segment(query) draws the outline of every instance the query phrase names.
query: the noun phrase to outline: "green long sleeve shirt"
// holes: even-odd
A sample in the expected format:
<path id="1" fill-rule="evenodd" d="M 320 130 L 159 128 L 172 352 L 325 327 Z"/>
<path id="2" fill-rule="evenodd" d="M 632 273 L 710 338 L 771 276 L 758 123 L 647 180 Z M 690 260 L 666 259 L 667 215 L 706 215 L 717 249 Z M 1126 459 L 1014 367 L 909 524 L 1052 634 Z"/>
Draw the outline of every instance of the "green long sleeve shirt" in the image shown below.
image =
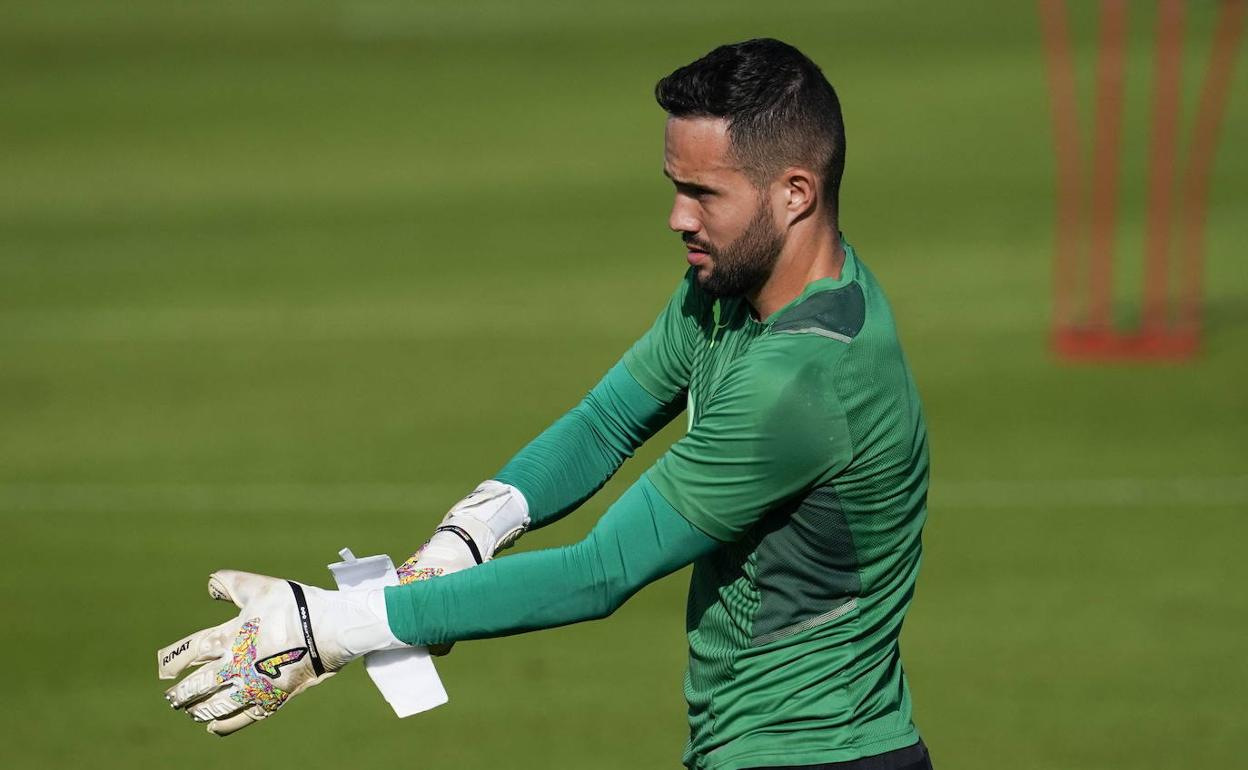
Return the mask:
<path id="1" fill-rule="evenodd" d="M 842 276 L 811 282 L 795 300 L 766 319 L 756 319 L 743 299 L 712 300 L 689 271 L 652 327 L 578 406 L 527 446 L 495 477 L 523 491 L 536 527 L 555 520 L 591 496 L 640 445 L 684 409 L 689 430 L 611 507 L 586 539 L 576 545 L 500 558 L 471 570 L 386 591 L 392 629 L 403 640 L 421 644 L 502 635 L 605 616 L 643 585 L 694 562 L 686 620 L 690 657 L 685 689 L 691 723 L 685 765 L 705 770 L 847 761 L 911 745 L 918 740 L 897 641 L 918 573 L 928 478 L 926 430 L 917 391 L 898 342 L 890 307 L 877 282 L 848 244 Z"/>

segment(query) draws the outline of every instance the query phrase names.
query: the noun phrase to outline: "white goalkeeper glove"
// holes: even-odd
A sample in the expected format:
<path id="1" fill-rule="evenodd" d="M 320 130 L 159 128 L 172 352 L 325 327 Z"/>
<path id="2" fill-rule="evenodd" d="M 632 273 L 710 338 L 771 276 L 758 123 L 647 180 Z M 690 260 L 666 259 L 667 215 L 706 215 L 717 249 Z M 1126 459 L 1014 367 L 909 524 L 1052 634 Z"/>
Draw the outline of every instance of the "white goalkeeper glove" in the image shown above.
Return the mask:
<path id="1" fill-rule="evenodd" d="M 425 544 L 397 568 L 400 585 L 429 579 L 478 565 L 493 558 L 498 552 L 514 544 L 530 525 L 527 501 L 516 487 L 487 479 L 466 497 L 451 508 Z M 448 655 L 454 643 L 430 645 L 429 650 L 435 656 Z"/>
<path id="2" fill-rule="evenodd" d="M 213 599 L 231 601 L 242 610 L 237 617 L 215 627 L 200 631 L 163 648 L 156 654 L 160 679 L 172 679 L 192 665 L 205 664 L 164 693 L 172 708 L 185 710 L 196 722 L 207 723 L 207 731 L 223 737 L 263 719 L 281 708 L 287 700 L 332 676 L 347 663 L 370 652 L 406 646 L 389 630 L 382 589 L 331 591 L 266 576 L 223 569 L 210 575 L 209 592 Z"/>
<path id="3" fill-rule="evenodd" d="M 488 479 L 450 509 L 429 539 L 419 550 L 400 565 L 397 571 L 401 585 L 455 572 L 490 560 L 500 551 L 514 544 L 529 526 L 528 505 L 521 492 L 513 486 Z"/>

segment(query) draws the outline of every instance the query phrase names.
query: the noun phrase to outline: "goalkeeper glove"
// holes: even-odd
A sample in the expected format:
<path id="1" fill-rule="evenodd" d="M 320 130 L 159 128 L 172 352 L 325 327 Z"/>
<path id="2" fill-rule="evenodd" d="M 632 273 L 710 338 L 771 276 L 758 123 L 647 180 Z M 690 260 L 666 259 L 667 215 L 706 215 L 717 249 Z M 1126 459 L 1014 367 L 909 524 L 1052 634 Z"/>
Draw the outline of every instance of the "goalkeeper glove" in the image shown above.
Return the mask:
<path id="1" fill-rule="evenodd" d="M 478 565 L 493 558 L 496 553 L 514 544 L 529 526 L 528 505 L 522 493 L 513 486 L 487 479 L 449 511 L 429 539 L 421 548 L 397 568 L 400 585 L 429 579 Z M 430 645 L 431 654 L 441 656 L 449 653 L 454 643 Z"/>
<path id="2" fill-rule="evenodd" d="M 221 569 L 210 576 L 209 592 L 213 599 L 231 601 L 242 610 L 237 617 L 215 627 L 200 631 L 159 650 L 157 656 L 159 678 L 172 679 L 194 664 L 205 664 L 164 693 L 172 708 L 185 710 L 196 722 L 207 723 L 207 731 L 223 737 L 270 716 L 297 694 L 328 679 L 351 660 L 370 652 L 405 646 L 388 628 L 383 590 L 331 591 L 256 574 Z"/>
<path id="3" fill-rule="evenodd" d="M 490 560 L 500 551 L 514 544 L 529 526 L 528 506 L 521 492 L 516 487 L 491 480 L 482 483 L 470 494 L 450 509 L 427 542 L 398 568 L 399 583 L 405 584 L 455 572 Z"/>

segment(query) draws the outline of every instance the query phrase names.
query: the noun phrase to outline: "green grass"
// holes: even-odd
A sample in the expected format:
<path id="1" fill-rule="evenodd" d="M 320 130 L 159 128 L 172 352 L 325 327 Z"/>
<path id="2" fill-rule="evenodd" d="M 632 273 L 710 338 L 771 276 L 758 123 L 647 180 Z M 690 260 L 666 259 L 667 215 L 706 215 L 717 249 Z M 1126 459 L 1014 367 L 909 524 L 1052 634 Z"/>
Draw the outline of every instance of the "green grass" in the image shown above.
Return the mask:
<path id="1" fill-rule="evenodd" d="M 673 768 L 684 741 L 682 576 L 649 587 L 609 620 L 515 638 L 463 644 L 440 664 L 452 704 L 408 721 L 395 720 L 360 670 L 348 671 L 268 724 L 222 743 L 165 708 L 152 652 L 177 636 L 226 616 L 203 592 L 207 572 L 226 565 L 324 583 L 338 547 L 403 557 L 452 503 L 579 397 L 648 324 L 683 270 L 678 240 L 664 228 L 670 192 L 660 173 L 662 116 L 649 95 L 654 79 L 719 43 L 767 33 L 791 40 L 822 64 L 843 97 L 850 140 L 842 226 L 889 291 L 929 414 L 935 467 L 924 569 L 903 640 L 919 725 L 941 768 L 1229 767 L 1237 762 L 1248 666 L 1236 648 L 1248 629 L 1241 544 L 1248 538 L 1248 279 L 1238 247 L 1248 239 L 1248 66 L 1237 69 L 1213 183 L 1208 233 L 1208 336 L 1201 358 L 1186 366 L 1060 366 L 1046 353 L 1052 217 L 1051 129 L 1037 19 L 1031 4 L 857 2 L 630 4 L 602 12 L 578 3 L 85 2 L 2 4 L 0 34 L 0 516 L 7 552 L 0 573 L 5 614 L 2 761 L 7 767 L 220 767 L 222 762 L 293 766 Z M 680 427 L 659 438 L 575 518 L 525 539 L 528 549 L 576 539 Z M 1143 152 L 1147 89 L 1133 88 L 1128 132 L 1136 156 Z M 1141 195 L 1124 191 L 1124 250 L 1143 229 Z M 1189 40 L 1201 53 L 1212 14 L 1197 8 Z M 1133 156 L 1126 176 L 1143 180 L 1143 158 Z M 1081 62 L 1092 30 L 1080 15 Z M 1132 35 L 1146 48 L 1149 26 L 1135 23 Z"/>

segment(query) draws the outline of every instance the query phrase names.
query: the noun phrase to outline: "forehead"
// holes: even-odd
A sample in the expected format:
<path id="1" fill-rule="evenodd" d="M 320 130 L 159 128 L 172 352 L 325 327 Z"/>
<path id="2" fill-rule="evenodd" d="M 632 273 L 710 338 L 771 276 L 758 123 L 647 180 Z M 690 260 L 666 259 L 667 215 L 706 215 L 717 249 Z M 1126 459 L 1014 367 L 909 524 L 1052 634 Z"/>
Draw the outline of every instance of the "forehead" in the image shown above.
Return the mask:
<path id="1" fill-rule="evenodd" d="M 671 178 L 681 181 L 698 182 L 739 176 L 739 171 L 731 159 L 731 146 L 726 119 L 706 117 L 685 118 L 668 117 L 665 128 L 664 172 Z"/>

